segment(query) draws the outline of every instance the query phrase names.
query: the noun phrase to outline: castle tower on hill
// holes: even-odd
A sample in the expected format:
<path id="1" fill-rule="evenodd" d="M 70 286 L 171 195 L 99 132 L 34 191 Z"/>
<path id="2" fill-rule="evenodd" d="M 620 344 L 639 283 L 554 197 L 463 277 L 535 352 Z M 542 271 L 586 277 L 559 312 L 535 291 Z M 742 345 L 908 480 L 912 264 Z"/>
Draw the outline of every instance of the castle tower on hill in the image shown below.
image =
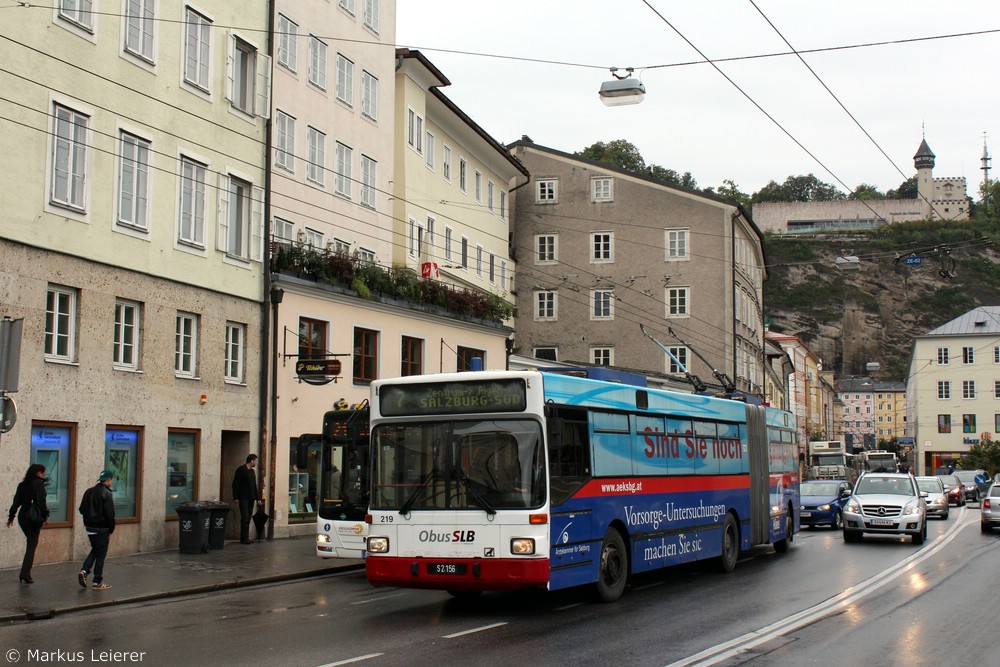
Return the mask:
<path id="1" fill-rule="evenodd" d="M 966 179 L 962 177 L 952 177 L 934 178 L 932 173 L 935 165 L 935 156 L 924 137 L 914 157 L 914 165 L 917 172 L 918 200 L 925 220 L 968 220 L 970 203 L 966 189 Z"/>

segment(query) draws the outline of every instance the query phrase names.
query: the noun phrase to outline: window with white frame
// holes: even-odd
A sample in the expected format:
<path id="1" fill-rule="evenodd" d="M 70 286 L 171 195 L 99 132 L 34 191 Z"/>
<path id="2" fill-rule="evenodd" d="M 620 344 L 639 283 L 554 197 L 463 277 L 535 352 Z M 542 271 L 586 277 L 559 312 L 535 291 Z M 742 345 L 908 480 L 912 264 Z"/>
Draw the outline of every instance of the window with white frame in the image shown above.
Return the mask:
<path id="1" fill-rule="evenodd" d="M 413 109 L 408 109 L 407 136 L 407 144 L 418 153 L 422 153 L 423 129 L 423 118 L 416 113 Z"/>
<path id="2" fill-rule="evenodd" d="M 374 209 L 376 208 L 377 180 L 377 162 L 373 159 L 362 154 L 361 159 L 361 195 L 360 202 L 362 206 Z"/>
<path id="3" fill-rule="evenodd" d="M 207 166 L 182 155 L 180 169 L 180 179 L 178 235 L 178 240 L 182 243 L 204 247 L 205 241 L 206 181 Z"/>
<path id="4" fill-rule="evenodd" d="M 245 376 L 246 324 L 227 321 L 226 328 L 224 359 L 224 381 L 228 383 L 243 383 Z"/>
<path id="5" fill-rule="evenodd" d="M 436 259 L 437 257 L 435 246 L 435 226 L 436 222 L 434 218 L 429 215 L 426 219 L 426 232 L 424 240 L 424 247 L 422 251 L 426 250 L 430 254 L 432 259 Z"/>
<path id="6" fill-rule="evenodd" d="M 613 319 L 613 311 L 614 295 L 612 291 L 608 290 L 591 290 L 591 320 L 602 320 Z"/>
<path id="7" fill-rule="evenodd" d="M 667 356 L 667 372 L 672 374 L 687 373 L 689 368 L 688 353 L 688 348 L 681 346 L 667 347 L 671 354 Z"/>
<path id="8" fill-rule="evenodd" d="M 227 98 L 234 108 L 247 114 L 265 117 L 269 114 L 270 72 L 270 58 L 261 53 L 250 43 L 231 34 L 229 56 L 227 63 Z"/>
<path id="9" fill-rule="evenodd" d="M 506 219 L 507 215 L 507 192 L 501 189 L 500 194 L 500 215 L 501 219 Z"/>
<path id="10" fill-rule="evenodd" d="M 185 11 L 184 44 L 184 81 L 205 91 L 209 91 L 210 77 L 210 60 L 211 28 L 212 22 L 202 15 L 188 7 Z"/>
<path id="11" fill-rule="evenodd" d="M 325 143 L 326 135 L 318 129 L 311 127 L 307 127 L 307 138 L 308 160 L 306 172 L 307 179 L 321 186 L 325 185 Z"/>
<path id="12" fill-rule="evenodd" d="M 60 0 L 58 7 L 59 16 L 91 32 L 93 27 L 93 18 L 95 14 L 93 10 L 93 4 L 94 0 Z"/>
<path id="13" fill-rule="evenodd" d="M 418 230 L 418 223 L 414 218 L 410 218 L 408 222 L 408 254 L 413 258 L 417 258 L 419 238 L 421 230 Z"/>
<path id="14" fill-rule="evenodd" d="M 428 131 L 425 136 L 425 160 L 426 166 L 432 170 L 435 168 L 435 135 Z"/>
<path id="15" fill-rule="evenodd" d="M 331 243 L 331 250 L 336 254 L 347 256 L 350 254 L 351 244 L 347 241 L 335 237 Z"/>
<path id="16" fill-rule="evenodd" d="M 446 226 L 445 230 L 444 251 L 444 256 L 446 264 L 451 264 L 452 260 L 452 252 L 453 232 L 452 228 Z"/>
<path id="17" fill-rule="evenodd" d="M 337 141 L 336 149 L 335 186 L 335 192 L 350 199 L 352 195 L 352 149 Z"/>
<path id="18" fill-rule="evenodd" d="M 277 24 L 277 63 L 292 72 L 297 72 L 297 57 L 298 25 L 282 14 L 279 14 Z"/>
<path id="19" fill-rule="evenodd" d="M 141 330 L 141 306 L 137 302 L 121 299 L 117 299 L 115 304 L 113 346 L 113 365 L 116 370 L 138 370 Z"/>
<path id="20" fill-rule="evenodd" d="M 355 0 L 339 0 L 339 6 L 344 9 L 352 15 L 356 14 L 355 13 Z"/>
<path id="21" fill-rule="evenodd" d="M 127 132 L 122 131 L 120 135 L 120 143 L 118 197 L 118 223 L 147 231 L 149 226 L 150 156 L 150 142 Z"/>
<path id="22" fill-rule="evenodd" d="M 451 179 L 451 170 L 452 152 L 450 147 L 446 145 L 443 145 L 442 154 L 442 174 L 445 180 L 450 181 Z"/>
<path id="23" fill-rule="evenodd" d="M 375 264 L 375 255 L 374 251 L 367 249 L 363 248 L 359 248 L 356 252 L 359 260 L 364 263 L 371 264 Z"/>
<path id="24" fill-rule="evenodd" d="M 459 187 L 462 192 L 467 192 L 467 161 L 463 158 L 460 157 L 459 162 Z"/>
<path id="25" fill-rule="evenodd" d="M 362 114 L 373 120 L 378 120 L 378 79 L 368 72 L 363 70 L 362 75 Z"/>
<path id="26" fill-rule="evenodd" d="M 51 169 L 51 190 L 50 199 L 52 204 L 84 211 L 87 205 L 86 196 L 88 166 L 87 141 L 90 117 L 56 103 L 53 110 L 53 123 Z"/>
<path id="27" fill-rule="evenodd" d="M 487 183 L 487 208 L 490 212 L 494 212 L 494 189 L 495 187 L 493 182 L 490 179 Z"/>
<path id="28" fill-rule="evenodd" d="M 77 334 L 77 314 L 78 290 L 71 288 L 49 284 L 47 289 L 46 306 L 44 355 L 46 360 L 68 362 L 76 362 Z"/>
<path id="29" fill-rule="evenodd" d="M 218 247 L 230 257 L 246 260 L 260 261 L 262 257 L 263 211 L 263 190 L 242 179 L 226 174 L 220 174 L 219 195 L 220 199 L 219 214 Z"/>
<path id="30" fill-rule="evenodd" d="M 974 364 L 975 354 L 974 348 L 966 346 L 962 348 L 963 364 Z"/>
<path id="31" fill-rule="evenodd" d="M 558 202 L 558 179 L 541 179 L 536 182 L 536 203 L 545 204 Z"/>
<path id="32" fill-rule="evenodd" d="M 469 245 L 469 241 L 467 237 L 463 236 L 462 235 L 460 244 L 461 250 L 461 266 L 463 270 L 468 270 L 469 260 L 468 253 Z"/>
<path id="33" fill-rule="evenodd" d="M 613 201 L 613 179 L 609 177 L 595 177 L 591 179 L 591 199 L 595 202 L 606 202 Z"/>
<path id="34" fill-rule="evenodd" d="M 353 106 L 353 73 L 354 63 L 341 54 L 338 54 L 337 63 L 337 73 L 336 98 L 349 106 Z"/>
<path id="35" fill-rule="evenodd" d="M 175 325 L 175 375 L 181 377 L 192 378 L 197 376 L 197 361 L 199 318 L 196 314 L 179 311 L 176 316 Z"/>
<path id="36" fill-rule="evenodd" d="M 475 189 L 474 193 L 476 202 L 482 203 L 482 174 L 476 169 L 474 177 L 474 183 Z"/>
<path id="37" fill-rule="evenodd" d="M 379 27 L 380 11 L 379 0 L 365 0 L 363 22 L 364 26 L 368 28 L 377 34 L 379 31 Z"/>
<path id="38" fill-rule="evenodd" d="M 942 347 L 937 349 L 937 361 L 938 365 L 949 365 L 949 348 Z"/>
<path id="39" fill-rule="evenodd" d="M 307 246 L 317 249 L 323 248 L 324 233 L 320 231 L 309 227 L 304 228 L 303 243 Z"/>
<path id="40" fill-rule="evenodd" d="M 666 289 L 666 317 L 670 318 L 685 317 L 689 316 L 689 288 L 685 287 L 670 287 Z"/>
<path id="41" fill-rule="evenodd" d="M 502 290 L 507 291 L 507 271 L 508 265 L 506 260 L 501 260 L 500 265 L 500 286 Z"/>
<path id="42" fill-rule="evenodd" d="M 488 279 L 491 284 L 495 284 L 496 276 L 496 259 L 495 254 L 489 252 L 488 273 Z"/>
<path id="43" fill-rule="evenodd" d="M 950 391 L 950 381 L 937 381 L 937 395 L 938 399 L 946 400 L 951 398 Z"/>
<path id="44" fill-rule="evenodd" d="M 557 293 L 553 291 L 535 291 L 535 305 L 534 321 L 554 321 L 558 319 L 557 308 Z"/>
<path id="45" fill-rule="evenodd" d="M 1000 346 L 994 346 L 993 351 L 993 364 L 1000 364 Z"/>
<path id="46" fill-rule="evenodd" d="M 294 173 L 295 145 L 295 118 L 282 111 L 278 110 L 275 116 L 274 132 L 275 154 L 275 166 Z"/>
<path id="47" fill-rule="evenodd" d="M 1000 380 L 995 380 L 994 383 L 994 398 L 1000 399 Z M 996 429 L 999 431 L 1000 433 L 1000 429 Z"/>
<path id="48" fill-rule="evenodd" d="M 688 247 L 688 229 L 669 229 L 664 233 L 666 234 L 665 245 L 666 250 L 665 257 L 666 261 L 689 260 Z"/>
<path id="49" fill-rule="evenodd" d="M 129 0 L 125 4 L 125 39 L 124 50 L 149 62 L 153 62 L 154 54 L 154 27 L 156 23 L 155 8 L 155 0 Z"/>
<path id="50" fill-rule="evenodd" d="M 591 234 L 592 244 L 591 263 L 613 262 L 613 232 L 596 232 Z"/>
<path id="51" fill-rule="evenodd" d="M 295 240 L 294 225 L 292 222 L 275 217 L 272 224 L 272 232 L 275 240 L 278 241 L 291 242 Z"/>
<path id="52" fill-rule="evenodd" d="M 477 277 L 482 278 L 483 276 L 483 255 L 484 251 L 482 246 L 477 245 L 476 250 L 476 271 Z"/>
<path id="53" fill-rule="evenodd" d="M 595 347 L 591 349 L 591 361 L 594 366 L 612 366 L 614 362 L 614 349 L 611 347 Z"/>
<path id="54" fill-rule="evenodd" d="M 550 263 L 554 263 L 558 260 L 557 245 L 557 241 L 558 235 L 554 234 L 543 234 L 535 236 L 536 260 L 537 264 Z"/>
<path id="55" fill-rule="evenodd" d="M 323 90 L 327 89 L 327 55 L 328 45 L 316 36 L 310 36 L 309 67 L 308 77 L 309 83 Z"/>
<path id="56" fill-rule="evenodd" d="M 976 399 L 976 382 L 973 380 L 965 380 L 962 382 L 963 392 L 963 399 Z"/>

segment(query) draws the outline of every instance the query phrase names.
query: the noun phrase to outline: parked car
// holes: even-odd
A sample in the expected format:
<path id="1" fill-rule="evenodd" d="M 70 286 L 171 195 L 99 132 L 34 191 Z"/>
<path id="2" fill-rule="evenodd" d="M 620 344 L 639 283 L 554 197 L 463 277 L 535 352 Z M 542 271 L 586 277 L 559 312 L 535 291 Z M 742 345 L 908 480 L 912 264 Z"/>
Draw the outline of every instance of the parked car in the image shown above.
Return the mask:
<path id="1" fill-rule="evenodd" d="M 966 499 L 968 501 L 978 503 L 981 496 L 985 494 L 989 487 L 989 478 L 985 471 L 980 468 L 975 470 L 955 470 L 954 475 L 963 483 Z"/>
<path id="2" fill-rule="evenodd" d="M 860 541 L 864 533 L 909 535 L 916 546 L 925 542 L 927 531 L 927 517 L 926 502 L 919 492 L 916 481 L 911 474 L 874 472 L 862 474 L 858 479 L 850 496 L 843 509 L 843 535 L 845 543 Z"/>
<path id="3" fill-rule="evenodd" d="M 842 507 L 851 493 L 851 485 L 847 480 L 831 479 L 805 481 L 801 483 L 800 492 L 801 505 L 800 512 L 800 521 L 802 526 L 828 526 L 837 530 L 842 529 Z"/>
<path id="4" fill-rule="evenodd" d="M 949 518 L 949 502 L 941 479 L 935 476 L 923 476 L 915 478 L 917 483 L 918 488 L 924 498 L 926 503 L 928 516 L 938 516 L 944 519 Z"/>
<path id="5" fill-rule="evenodd" d="M 982 498 L 981 509 L 981 531 L 984 533 L 992 532 L 993 527 L 1000 527 L 1000 482 L 994 482 L 988 489 L 986 495 Z"/>
<path id="6" fill-rule="evenodd" d="M 958 478 L 952 474 L 939 474 L 935 476 L 942 481 L 949 504 L 953 504 L 957 506 L 965 506 L 965 499 L 964 486 Z"/>

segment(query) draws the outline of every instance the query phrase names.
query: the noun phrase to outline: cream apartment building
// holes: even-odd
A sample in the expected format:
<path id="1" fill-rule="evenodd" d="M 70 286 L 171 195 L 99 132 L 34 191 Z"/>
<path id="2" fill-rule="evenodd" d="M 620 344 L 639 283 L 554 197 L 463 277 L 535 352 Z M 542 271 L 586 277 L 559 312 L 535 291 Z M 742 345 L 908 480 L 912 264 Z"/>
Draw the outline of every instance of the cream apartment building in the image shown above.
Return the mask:
<path id="1" fill-rule="evenodd" d="M 270 90 L 266 3 L 234 3 L 218 0 L 105 3 L 70 1 L 8 8 L 0 25 L 0 84 L 5 92 L 0 149 L 12 165 L 0 187 L 0 315 L 23 320 L 17 424 L 4 437 L 0 493 L 9 499 L 30 462 L 47 465 L 50 521 L 42 531 L 36 562 L 81 558 L 90 549 L 76 509 L 83 493 L 106 467 L 117 472 L 113 490 L 118 521 L 111 554 L 170 548 L 178 543 L 177 503 L 225 496 L 235 463 L 260 447 L 261 348 L 267 345 L 262 317 L 264 236 L 265 132 Z M 0 544 L 0 566 L 9 567 L 21 559 L 22 542 L 11 539 Z"/>
<path id="2" fill-rule="evenodd" d="M 841 440 L 842 426 L 838 410 L 839 402 L 833 386 L 832 373 L 824 371 L 822 362 L 798 336 L 769 331 L 765 333 L 767 341 L 779 347 L 790 358 L 793 370 L 788 379 L 788 410 L 795 413 L 799 431 L 800 453 L 806 454 L 806 444 L 811 440 Z"/>

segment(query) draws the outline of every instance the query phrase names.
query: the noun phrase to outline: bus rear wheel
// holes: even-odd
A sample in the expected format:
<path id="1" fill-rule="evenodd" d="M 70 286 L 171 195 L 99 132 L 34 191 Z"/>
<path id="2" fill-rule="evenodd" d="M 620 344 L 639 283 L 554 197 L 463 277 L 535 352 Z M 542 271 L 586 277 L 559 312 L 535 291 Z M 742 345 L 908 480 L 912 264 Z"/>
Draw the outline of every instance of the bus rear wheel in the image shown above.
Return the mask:
<path id="1" fill-rule="evenodd" d="M 722 538 L 721 553 L 717 561 L 720 570 L 725 573 L 729 573 L 734 570 L 737 562 L 739 550 L 739 538 L 736 521 L 731 514 L 727 514 L 724 522 Z"/>
<path id="2" fill-rule="evenodd" d="M 620 598 L 625 589 L 629 569 L 628 556 L 621 534 L 616 529 L 609 529 L 604 537 L 601 547 L 599 565 L 599 573 L 596 588 L 599 598 L 605 602 L 612 602 Z"/>

